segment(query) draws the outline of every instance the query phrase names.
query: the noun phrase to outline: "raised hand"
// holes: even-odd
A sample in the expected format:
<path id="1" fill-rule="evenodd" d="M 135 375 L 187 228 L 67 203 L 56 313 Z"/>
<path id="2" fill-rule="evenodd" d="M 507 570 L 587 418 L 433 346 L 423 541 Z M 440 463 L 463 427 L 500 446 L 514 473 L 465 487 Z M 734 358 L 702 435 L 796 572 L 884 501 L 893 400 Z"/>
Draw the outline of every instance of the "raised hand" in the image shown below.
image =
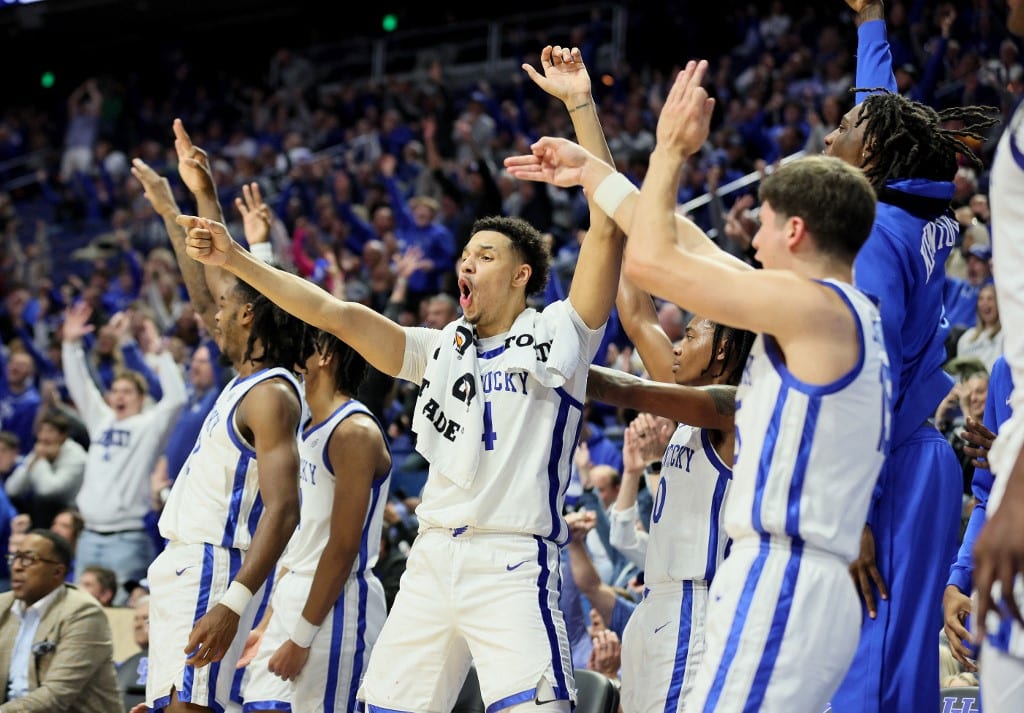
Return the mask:
<path id="1" fill-rule="evenodd" d="M 221 223 L 196 216 L 180 215 L 176 218 L 176 223 L 187 230 L 186 249 L 188 256 L 204 264 L 218 266 L 226 264 L 228 253 L 235 243 L 228 232 L 226 227 Z"/>
<path id="2" fill-rule="evenodd" d="M 698 62 L 690 61 L 678 75 L 673 83 L 659 117 L 656 130 L 657 147 L 667 148 L 687 157 L 697 152 L 707 140 L 710 130 L 710 126 L 715 100 L 709 97 L 702 84 L 709 66 L 705 59 Z"/>
<path id="3" fill-rule="evenodd" d="M 846 4 L 857 14 L 857 24 L 870 20 L 879 19 L 884 19 L 884 8 L 882 0 L 845 0 Z"/>
<path id="4" fill-rule="evenodd" d="M 246 239 L 250 245 L 268 242 L 272 223 L 272 217 L 270 209 L 263 201 L 258 183 L 254 181 L 241 187 L 243 195 L 235 198 L 235 206 L 243 220 L 243 228 Z"/>
<path id="5" fill-rule="evenodd" d="M 183 181 L 193 194 L 207 194 L 216 190 L 208 156 L 206 152 L 193 144 L 180 119 L 175 119 L 173 123 L 173 129 L 175 136 L 174 143 L 178 158 L 178 170 Z"/>
<path id="6" fill-rule="evenodd" d="M 587 98 L 591 92 L 591 80 L 578 47 L 566 48 L 548 45 L 541 51 L 541 64 L 543 73 L 538 72 L 532 65 L 525 63 L 521 65 L 532 81 L 549 94 L 568 104 L 576 94 Z"/>
<path id="7" fill-rule="evenodd" d="M 92 315 L 92 309 L 86 302 L 78 302 L 73 304 L 66 310 L 62 327 L 62 337 L 64 341 L 71 342 L 80 340 L 86 335 L 92 333 L 96 327 L 88 322 Z"/>
<path id="8" fill-rule="evenodd" d="M 132 162 L 131 173 L 142 185 L 145 197 L 149 200 L 154 210 L 161 216 L 179 214 L 180 212 L 167 178 L 160 175 L 140 158 L 135 158 Z"/>
<path id="9" fill-rule="evenodd" d="M 581 146 L 564 138 L 543 137 L 531 145 L 531 155 L 510 156 L 504 159 L 504 165 L 510 174 L 518 179 L 544 182 L 563 187 L 581 185 L 586 164 L 591 161 L 600 162 L 595 156 Z"/>

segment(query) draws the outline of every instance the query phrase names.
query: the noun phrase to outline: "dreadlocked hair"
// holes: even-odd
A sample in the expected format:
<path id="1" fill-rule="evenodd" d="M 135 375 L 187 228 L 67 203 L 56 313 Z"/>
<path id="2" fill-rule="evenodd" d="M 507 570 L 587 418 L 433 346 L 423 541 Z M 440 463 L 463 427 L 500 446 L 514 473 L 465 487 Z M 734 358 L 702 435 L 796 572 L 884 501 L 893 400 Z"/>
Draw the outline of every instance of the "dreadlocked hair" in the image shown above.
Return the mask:
<path id="1" fill-rule="evenodd" d="M 348 396 L 354 396 L 359 389 L 368 371 L 365 359 L 349 345 L 331 333 L 319 329 L 314 338 L 316 351 L 321 354 L 333 356 L 333 377 L 336 390 Z"/>
<path id="2" fill-rule="evenodd" d="M 756 336 L 753 332 L 728 326 L 715 322 L 712 340 L 711 357 L 704 371 L 711 369 L 719 349 L 725 343 L 725 359 L 717 374 L 712 375 L 716 378 L 723 375 L 729 369 L 726 379 L 727 383 L 734 386 L 738 385 L 750 351 Z"/>
<path id="3" fill-rule="evenodd" d="M 953 107 L 939 111 L 884 88 L 853 88 L 851 92 L 871 94 L 863 100 L 861 112 L 855 126 L 864 125 L 863 143 L 865 150 L 864 166 L 865 175 L 876 191 L 892 178 L 921 178 L 939 181 L 953 181 L 959 166 L 959 156 L 979 169 L 984 165 L 965 138 L 981 143 L 987 137 L 981 132 L 999 122 L 999 110 L 993 107 L 977 106 Z M 943 128 L 944 122 L 961 122 L 962 128 Z"/>
<path id="4" fill-rule="evenodd" d="M 235 287 L 244 301 L 252 305 L 253 321 L 247 343 L 243 361 L 259 362 L 265 367 L 282 367 L 294 373 L 298 364 L 303 364 L 308 354 L 308 340 L 305 323 L 281 309 L 250 285 L 242 280 L 238 280 Z M 254 354 L 254 346 L 258 340 L 263 350 L 258 354 Z"/>

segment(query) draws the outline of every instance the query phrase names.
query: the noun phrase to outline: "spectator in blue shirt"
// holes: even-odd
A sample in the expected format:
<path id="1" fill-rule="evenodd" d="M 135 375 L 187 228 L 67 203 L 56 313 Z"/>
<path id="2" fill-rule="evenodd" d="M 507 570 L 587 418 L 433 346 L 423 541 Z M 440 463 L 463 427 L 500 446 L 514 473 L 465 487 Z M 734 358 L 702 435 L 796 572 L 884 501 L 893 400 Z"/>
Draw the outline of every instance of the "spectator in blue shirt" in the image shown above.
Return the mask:
<path id="1" fill-rule="evenodd" d="M 13 352 L 6 360 L 0 351 L 0 425 L 0 429 L 14 433 L 19 439 L 20 454 L 25 455 L 32 450 L 34 443 L 34 423 L 41 401 L 41 397 L 34 383 L 35 371 L 35 364 L 30 354 L 23 351 Z"/>

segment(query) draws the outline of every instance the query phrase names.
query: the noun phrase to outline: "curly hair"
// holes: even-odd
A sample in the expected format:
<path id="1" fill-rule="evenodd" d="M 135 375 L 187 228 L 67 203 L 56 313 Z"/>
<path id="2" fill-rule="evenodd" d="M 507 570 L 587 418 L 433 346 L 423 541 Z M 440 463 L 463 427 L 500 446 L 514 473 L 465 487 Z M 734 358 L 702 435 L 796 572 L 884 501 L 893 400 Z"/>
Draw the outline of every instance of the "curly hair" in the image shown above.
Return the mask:
<path id="1" fill-rule="evenodd" d="M 281 367 L 295 372 L 298 366 L 304 363 L 310 352 L 311 344 L 307 334 L 308 326 L 303 322 L 280 308 L 246 282 L 238 280 L 234 288 L 245 302 L 252 305 L 253 320 L 243 360 L 258 362 L 267 367 Z M 260 354 L 253 354 L 256 342 L 260 343 L 262 350 Z"/>
<path id="2" fill-rule="evenodd" d="M 939 111 L 884 88 L 852 88 L 850 92 L 869 93 L 862 103 L 861 112 L 855 126 L 864 125 L 864 159 L 862 167 L 873 187 L 878 190 L 889 180 L 899 178 L 921 178 L 939 181 L 951 181 L 957 173 L 960 157 L 979 169 L 983 164 L 968 140 L 983 142 L 986 137 L 982 132 L 999 122 L 1000 114 L 998 108 L 981 106 L 953 107 Z M 946 122 L 960 123 L 962 128 L 944 128 Z"/>
<path id="3" fill-rule="evenodd" d="M 528 296 L 541 292 L 547 284 L 550 269 L 551 255 L 540 231 L 521 218 L 508 216 L 492 216 L 476 219 L 469 234 L 473 235 L 482 231 L 492 231 L 505 235 L 520 258 L 531 267 L 532 272 L 526 286 L 526 295 Z"/>
<path id="4" fill-rule="evenodd" d="M 333 356 L 333 379 L 336 389 L 345 395 L 354 396 L 359 389 L 368 371 L 367 363 L 363 357 L 346 343 L 334 335 L 328 332 L 311 328 L 314 348 L 320 354 Z"/>

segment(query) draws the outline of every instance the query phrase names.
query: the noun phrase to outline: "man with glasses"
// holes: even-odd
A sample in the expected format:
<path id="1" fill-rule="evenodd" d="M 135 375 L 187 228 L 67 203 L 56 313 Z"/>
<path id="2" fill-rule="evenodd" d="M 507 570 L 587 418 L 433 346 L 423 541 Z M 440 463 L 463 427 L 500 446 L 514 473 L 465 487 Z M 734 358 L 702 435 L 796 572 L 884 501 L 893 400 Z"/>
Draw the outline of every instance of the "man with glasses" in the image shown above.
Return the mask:
<path id="1" fill-rule="evenodd" d="M 102 608 L 92 596 L 64 582 L 71 560 L 71 548 L 66 539 L 48 530 L 35 529 L 25 535 L 16 551 L 6 556 L 11 572 L 11 590 L 0 595 L 0 713 L 50 713 L 57 710 L 72 713 L 106 713 L 121 709 L 123 705 L 116 681 L 111 628 Z"/>

